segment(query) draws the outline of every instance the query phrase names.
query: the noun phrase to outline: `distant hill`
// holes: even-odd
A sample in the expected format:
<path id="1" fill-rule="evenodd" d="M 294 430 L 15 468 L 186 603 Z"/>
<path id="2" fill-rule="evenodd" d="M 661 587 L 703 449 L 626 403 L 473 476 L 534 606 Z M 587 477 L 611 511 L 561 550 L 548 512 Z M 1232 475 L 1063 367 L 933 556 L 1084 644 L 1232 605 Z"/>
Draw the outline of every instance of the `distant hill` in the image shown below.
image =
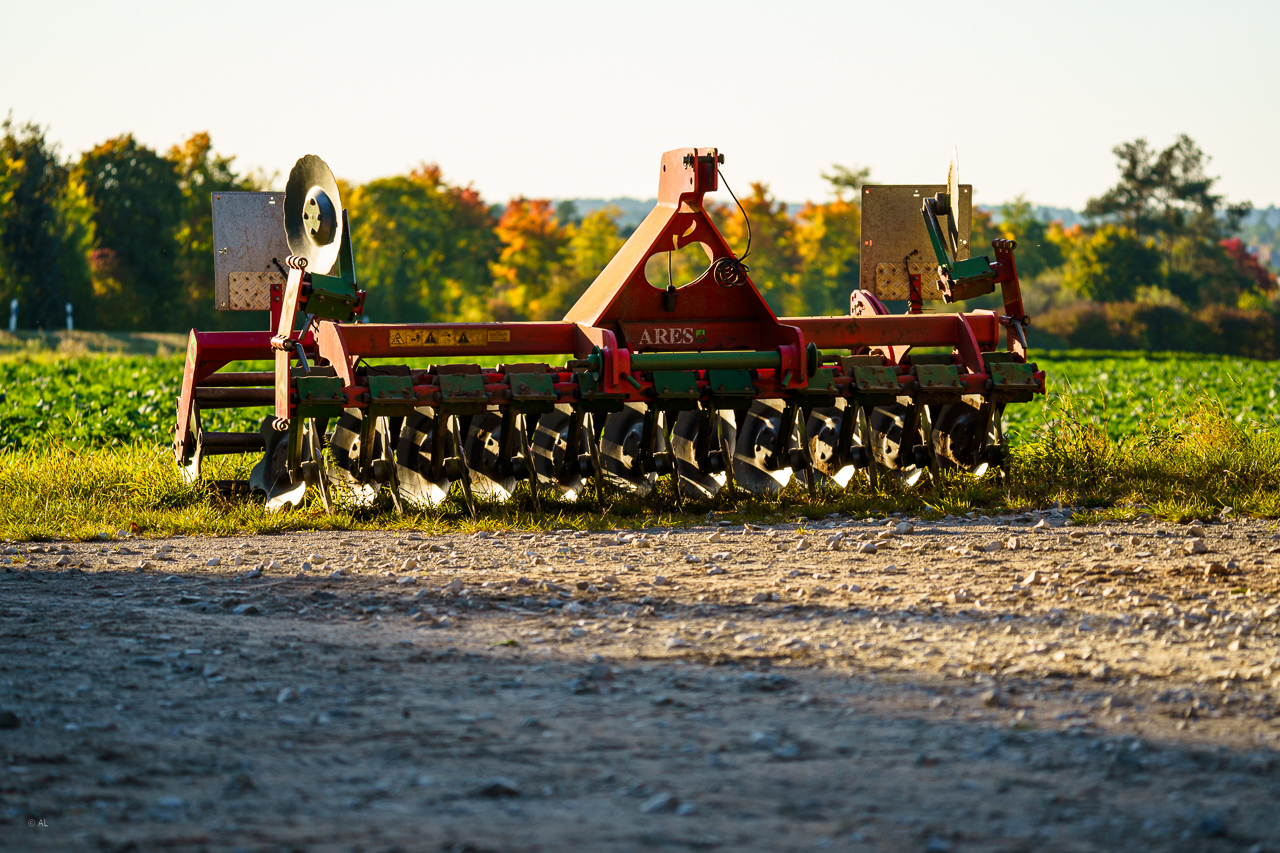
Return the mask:
<path id="1" fill-rule="evenodd" d="M 579 218 L 601 208 L 613 205 L 620 211 L 616 219 L 621 230 L 629 231 L 639 224 L 657 203 L 656 198 L 644 200 L 627 197 L 609 199 L 589 198 L 581 198 L 557 200 L 556 205 L 562 209 L 565 204 L 572 204 L 575 215 Z"/>

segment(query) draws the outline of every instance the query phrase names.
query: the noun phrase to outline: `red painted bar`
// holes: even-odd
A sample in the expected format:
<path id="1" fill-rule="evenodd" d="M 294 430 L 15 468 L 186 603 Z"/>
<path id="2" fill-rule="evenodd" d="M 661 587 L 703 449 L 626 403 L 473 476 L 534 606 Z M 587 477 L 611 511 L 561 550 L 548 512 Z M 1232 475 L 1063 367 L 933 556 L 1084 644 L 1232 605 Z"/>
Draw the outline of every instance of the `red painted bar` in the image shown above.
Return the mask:
<path id="1" fill-rule="evenodd" d="M 861 317 L 843 316 L 834 317 L 780 318 L 781 323 L 798 327 L 804 335 L 807 342 L 815 343 L 820 349 L 852 349 L 869 346 L 954 346 L 959 340 L 958 314 L 934 314 L 930 315 L 881 315 Z M 998 345 L 998 322 L 992 314 L 965 314 L 981 345 L 990 349 Z"/>
<path id="2" fill-rule="evenodd" d="M 335 328 L 349 352 L 367 358 L 455 356 L 485 356 L 574 354 L 579 340 L 576 324 L 559 322 L 522 322 L 514 323 L 369 324 L 340 325 Z"/>

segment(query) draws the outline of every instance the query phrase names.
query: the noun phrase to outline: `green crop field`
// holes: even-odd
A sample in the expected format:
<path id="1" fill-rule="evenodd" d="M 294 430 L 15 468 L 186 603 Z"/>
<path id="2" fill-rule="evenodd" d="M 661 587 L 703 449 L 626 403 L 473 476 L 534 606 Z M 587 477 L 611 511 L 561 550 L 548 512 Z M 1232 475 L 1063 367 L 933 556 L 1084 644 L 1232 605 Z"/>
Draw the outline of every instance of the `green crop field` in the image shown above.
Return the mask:
<path id="1" fill-rule="evenodd" d="M 168 443 L 183 366 L 182 356 L 16 354 L 0 357 L 0 449 L 28 447 L 53 439 L 81 447 L 145 440 Z M 1236 421 L 1275 424 L 1280 415 L 1277 387 L 1280 383 L 1280 363 L 1194 354 L 1071 351 L 1036 354 L 1035 360 L 1048 374 L 1050 396 L 1068 393 L 1077 408 L 1116 438 L 1138 432 L 1141 424 L 1167 423 L 1179 406 L 1206 395 L 1219 402 Z M 1017 439 L 1029 440 L 1046 421 L 1046 399 L 1040 398 L 1033 403 L 1010 405 L 1005 418 L 1011 432 Z M 208 430 L 253 430 L 271 410 L 205 411 L 204 424 Z"/>
<path id="2" fill-rule="evenodd" d="M 1139 432 L 1143 425 L 1172 426 L 1171 420 L 1189 403 L 1205 398 L 1218 402 L 1237 423 L 1263 423 L 1274 426 L 1280 418 L 1280 402 L 1277 398 L 1277 388 L 1280 384 L 1280 361 L 1264 361 L 1191 353 L 1153 353 L 1074 350 L 1033 354 L 1033 359 L 1048 375 L 1048 396 L 1069 394 L 1076 409 L 1086 414 L 1095 423 L 1102 425 L 1113 439 Z M 1042 398 L 1031 404 L 1011 405 L 1005 416 L 1012 434 L 1028 439 L 1046 421 L 1047 401 Z"/>
<path id="3" fill-rule="evenodd" d="M 81 447 L 128 443 L 140 438 L 166 444 L 171 434 L 183 368 L 183 356 L 90 355 L 69 357 L 49 354 L 23 355 L 0 357 L 0 393 L 5 397 L 0 412 L 0 449 L 28 447 L 54 440 Z M 204 418 L 207 429 L 250 429 L 256 427 L 251 418 L 231 411 L 212 411 Z"/>
<path id="4" fill-rule="evenodd" d="M 1126 517 L 1143 510 L 1171 519 L 1207 518 L 1229 506 L 1244 514 L 1280 517 L 1280 429 L 1275 391 L 1280 376 L 1276 363 L 1186 354 L 1060 352 L 1037 355 L 1036 362 L 1049 373 L 1050 397 L 1010 407 L 1007 415 L 1014 446 L 1009 479 L 952 472 L 933 485 L 905 491 L 882 478 L 879 491 L 859 481 L 838 494 L 826 492 L 812 502 L 797 479 L 781 496 L 759 496 L 740 504 L 734 496 L 717 497 L 712 508 L 767 517 L 840 511 L 859 514 L 899 511 L 932 516 L 984 507 L 1010 508 L 1061 503 L 1094 508 L 1095 517 Z M 417 527 L 443 530 L 478 525 L 617 524 L 661 517 L 668 524 L 701 519 L 706 506 L 673 512 L 663 484 L 645 499 L 612 494 L 603 513 L 593 500 L 582 506 L 544 499 L 544 514 L 531 514 L 527 500 L 482 506 L 480 520 L 471 523 L 458 500 L 398 517 L 385 497 L 371 510 L 347 506 L 328 516 L 314 499 L 284 515 L 267 512 L 261 499 L 225 498 L 199 484 L 185 484 L 168 451 L 183 366 L 182 355 L 73 355 L 26 351 L 0 357 L 0 537 L 95 537 L 119 530 L 204 533 L 330 527 Z M 267 409 L 205 412 L 204 427 L 216 430 L 252 430 L 271 412 Z M 205 470 L 209 478 L 244 478 L 253 460 L 248 457 L 214 457 Z"/>

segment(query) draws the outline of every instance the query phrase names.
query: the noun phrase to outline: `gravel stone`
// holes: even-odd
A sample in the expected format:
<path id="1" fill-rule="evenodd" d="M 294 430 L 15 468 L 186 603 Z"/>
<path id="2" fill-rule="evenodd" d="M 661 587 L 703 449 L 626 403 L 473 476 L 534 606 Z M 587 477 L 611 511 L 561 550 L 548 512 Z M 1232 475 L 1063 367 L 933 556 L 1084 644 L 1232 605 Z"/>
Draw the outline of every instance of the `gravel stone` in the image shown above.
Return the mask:
<path id="1" fill-rule="evenodd" d="M 679 805 L 680 801 L 675 795 L 669 792 L 662 792 L 654 795 L 644 802 L 640 810 L 644 814 L 651 814 L 663 812 L 674 811 Z"/>

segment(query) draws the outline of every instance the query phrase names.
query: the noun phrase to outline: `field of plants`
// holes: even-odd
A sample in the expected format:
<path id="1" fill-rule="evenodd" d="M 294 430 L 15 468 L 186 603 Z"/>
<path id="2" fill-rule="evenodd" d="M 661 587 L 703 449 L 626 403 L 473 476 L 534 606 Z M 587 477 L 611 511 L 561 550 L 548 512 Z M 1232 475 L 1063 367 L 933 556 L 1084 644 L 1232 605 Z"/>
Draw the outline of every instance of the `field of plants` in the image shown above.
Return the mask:
<path id="1" fill-rule="evenodd" d="M 54 439 L 77 448 L 145 440 L 168 444 L 182 372 L 183 356 L 20 354 L 0 356 L 0 449 L 27 448 Z M 1280 413 L 1276 390 L 1280 382 L 1280 363 L 1195 354 L 1079 351 L 1037 354 L 1036 362 L 1049 373 L 1050 395 L 1070 394 L 1075 409 L 1104 427 L 1112 439 L 1136 433 L 1143 424 L 1161 424 L 1184 404 L 1203 396 L 1216 400 L 1238 422 L 1276 423 Z M 1010 407 L 1005 419 L 1015 439 L 1030 440 L 1046 420 L 1046 400 Z M 254 429 L 258 424 L 243 412 L 213 411 L 204 413 L 205 428 L 220 430 Z M 270 414 L 266 408 L 255 414 L 260 418 Z"/>
<path id="2" fill-rule="evenodd" d="M 1227 507 L 1257 517 L 1280 517 L 1280 432 L 1275 391 L 1280 375 L 1275 363 L 1197 355 L 1082 352 L 1045 353 L 1036 360 L 1050 374 L 1050 399 L 1012 407 L 1006 416 L 1015 445 L 1009 480 L 950 475 L 934 486 L 915 490 L 852 488 L 811 501 L 798 481 L 775 498 L 759 496 L 740 506 L 730 497 L 712 506 L 723 511 L 745 512 L 760 521 L 795 514 L 904 512 L 935 517 L 978 509 L 1062 504 L 1090 508 L 1095 517 L 1128 517 L 1141 510 L 1179 521 L 1213 516 Z M 262 501 L 227 498 L 183 481 L 168 449 L 183 364 L 180 354 L 74 355 L 27 351 L 0 356 L 0 536 L 15 538 L 95 538 L 117 531 L 214 534 L 329 528 L 469 529 L 478 526 L 614 525 L 620 522 L 678 524 L 701 518 L 705 507 L 674 511 L 659 489 L 644 499 L 614 494 L 603 513 L 592 500 L 584 507 L 543 498 L 543 514 L 533 513 L 529 501 L 481 505 L 481 519 L 472 523 L 458 500 L 399 516 L 385 496 L 370 511 L 343 504 L 329 516 L 314 498 L 292 513 L 267 513 Z M 206 412 L 205 427 L 217 430 L 254 430 L 270 409 Z M 232 455 L 208 460 L 206 476 L 243 480 L 254 459 Z"/>

